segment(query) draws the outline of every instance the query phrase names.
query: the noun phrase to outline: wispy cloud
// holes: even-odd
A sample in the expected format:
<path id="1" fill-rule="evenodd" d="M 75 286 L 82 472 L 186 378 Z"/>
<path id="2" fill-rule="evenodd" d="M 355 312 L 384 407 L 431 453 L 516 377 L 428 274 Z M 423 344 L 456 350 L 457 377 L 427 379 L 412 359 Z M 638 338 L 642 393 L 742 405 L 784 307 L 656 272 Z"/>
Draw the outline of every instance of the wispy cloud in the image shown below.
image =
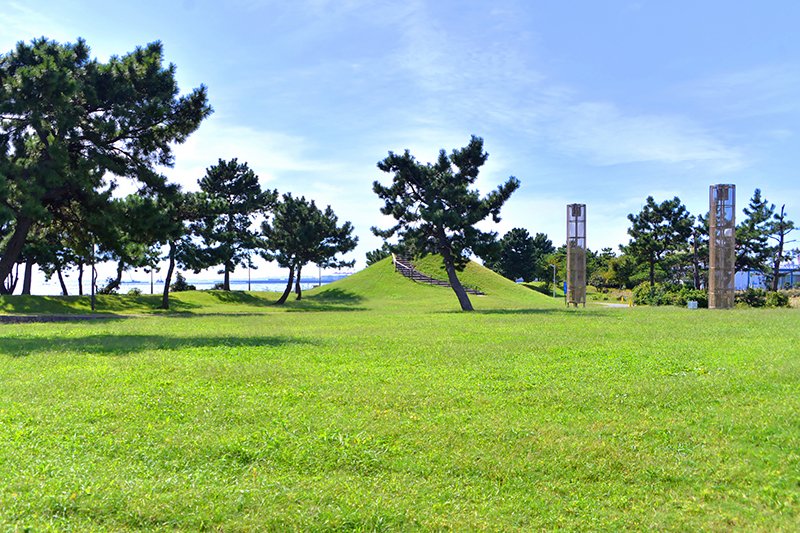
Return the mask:
<path id="1" fill-rule="evenodd" d="M 437 122 L 441 131 L 463 130 L 475 132 L 500 129 L 515 131 L 531 142 L 596 166 L 650 163 L 702 166 L 710 172 L 721 173 L 743 168 L 747 159 L 740 151 L 694 119 L 678 113 L 643 113 L 626 111 L 623 105 L 612 101 L 583 100 L 576 90 L 550 79 L 532 62 L 535 57 L 535 39 L 517 26 L 513 8 L 495 9 L 486 26 L 494 25 L 493 31 L 502 31 L 512 42 L 495 43 L 477 27 L 474 33 L 452 30 L 430 14 L 430 4 L 418 1 L 407 5 L 413 14 L 401 25 L 404 45 L 392 58 L 398 68 L 404 70 L 419 92 L 417 105 L 410 110 L 419 126 L 418 137 L 431 140 L 431 130 L 425 122 Z"/>
<path id="2" fill-rule="evenodd" d="M 593 164 L 601 166 L 648 162 L 675 164 L 705 164 L 720 172 L 740 169 L 744 162 L 742 155 L 691 120 L 677 115 L 626 114 L 615 105 L 603 102 L 582 102 L 569 104 L 554 112 L 554 120 L 550 127 L 548 137 L 556 148 L 578 157 L 588 158 Z"/>
<path id="3" fill-rule="evenodd" d="M 701 101 L 703 105 L 722 114 L 727 118 L 743 118 L 800 111 L 800 102 L 797 97 L 797 88 L 800 84 L 800 66 L 796 64 L 778 64 L 776 65 L 761 65 L 745 69 L 720 73 L 698 80 L 676 86 L 676 92 L 679 97 L 694 99 Z"/>
<path id="4" fill-rule="evenodd" d="M 176 168 L 164 171 L 168 176 L 189 190 L 196 189 L 196 181 L 205 174 L 206 168 L 217 163 L 218 159 L 226 159 L 238 158 L 240 162 L 246 162 L 258 174 L 263 186 L 271 187 L 275 184 L 290 182 L 300 176 L 306 177 L 324 173 L 334 173 L 341 168 L 342 164 L 335 161 L 320 160 L 315 153 L 314 144 L 304 137 L 266 130 L 226 123 L 223 119 L 214 120 L 214 116 L 202 125 L 200 129 L 190 137 L 186 143 L 175 147 Z"/>

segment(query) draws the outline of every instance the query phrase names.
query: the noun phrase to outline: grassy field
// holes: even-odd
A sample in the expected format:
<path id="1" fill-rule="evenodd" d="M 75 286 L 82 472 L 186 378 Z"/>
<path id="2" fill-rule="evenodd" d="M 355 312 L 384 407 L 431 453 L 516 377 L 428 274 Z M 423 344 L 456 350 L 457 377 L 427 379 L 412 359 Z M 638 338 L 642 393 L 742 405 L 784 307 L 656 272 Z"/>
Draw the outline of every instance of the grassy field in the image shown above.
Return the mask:
<path id="1" fill-rule="evenodd" d="M 538 529 L 799 530 L 800 516 L 800 313 L 790 309 L 713 311 L 670 308 L 564 308 L 563 304 L 470 265 L 464 281 L 489 293 L 474 299 L 476 313 L 463 314 L 450 290 L 418 285 L 396 275 L 386 261 L 343 281 L 314 291 L 283 309 L 270 306 L 276 294 L 203 292 L 175 294 L 175 313 L 152 312 L 155 298 L 103 298 L 99 310 L 119 314 L 102 320 L 0 325 L 0 530 L 110 530 L 157 529 L 204 530 L 525 530 Z M 2 312 L 85 313 L 79 300 L 8 297 L 0 300 Z"/>

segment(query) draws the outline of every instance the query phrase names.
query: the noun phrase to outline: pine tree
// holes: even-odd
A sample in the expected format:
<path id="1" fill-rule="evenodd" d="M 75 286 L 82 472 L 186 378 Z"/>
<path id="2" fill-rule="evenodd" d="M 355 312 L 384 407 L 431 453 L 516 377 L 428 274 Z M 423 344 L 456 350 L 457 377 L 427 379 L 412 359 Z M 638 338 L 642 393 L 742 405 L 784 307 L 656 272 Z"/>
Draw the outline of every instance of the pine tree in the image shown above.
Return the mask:
<path id="1" fill-rule="evenodd" d="M 204 213 L 192 226 L 193 231 L 201 238 L 202 242 L 193 253 L 196 271 L 216 265 L 222 265 L 221 273 L 224 273 L 223 290 L 230 291 L 230 275 L 236 267 L 245 265 L 252 251 L 258 249 L 261 245 L 258 232 L 252 227 L 257 216 L 267 214 L 275 203 L 278 191 L 262 191 L 256 174 L 248 167 L 247 163 L 240 163 L 235 158 L 229 161 L 219 160 L 217 164 L 208 168 L 205 176 L 198 181 L 202 194 L 201 199 L 204 203 Z"/>
<path id="2" fill-rule="evenodd" d="M 685 249 L 695 221 L 677 196 L 658 205 L 650 195 L 639 215 L 629 214 L 628 218 L 632 225 L 628 230 L 631 240 L 624 250 L 632 256 L 638 262 L 647 264 L 649 271 L 649 281 L 652 287 L 655 283 L 655 266 L 664 259 L 667 254 L 678 252 Z"/>
<path id="3" fill-rule="evenodd" d="M 14 220 L 5 231 L 9 233 L 0 258 L 0 282 L 9 275 L 17 262 L 32 227 L 36 224 L 49 224 L 55 215 L 73 201 L 85 203 L 102 191 L 114 187 L 114 178 L 129 178 L 155 190 L 164 185 L 165 179 L 157 170 L 157 166 L 171 166 L 173 162 L 172 144 L 184 142 L 211 112 L 203 85 L 186 96 L 178 96 L 174 65 L 164 66 L 161 43 L 155 42 L 122 56 L 113 56 L 105 63 L 89 58 L 90 49 L 82 39 L 72 44 L 62 44 L 42 38 L 28 44 L 20 42 L 14 50 L 0 57 L 0 193 L 0 223 L 10 214 Z"/>
<path id="4" fill-rule="evenodd" d="M 379 169 L 392 175 L 392 185 L 384 186 L 378 181 L 373 182 L 373 190 L 385 204 L 380 211 L 395 218 L 397 222 L 393 227 L 383 230 L 371 228 L 375 234 L 384 238 L 399 235 L 401 240 L 413 244 L 420 254 L 439 253 L 442 257 L 449 281 L 463 311 L 471 311 L 473 307 L 465 290 L 459 280 L 456 272 L 465 266 L 472 251 L 481 256 L 481 249 L 495 241 L 495 233 L 479 231 L 474 225 L 491 215 L 494 221 L 498 223 L 500 208 L 521 183 L 512 176 L 494 191 L 482 198 L 476 190 L 470 188 L 477 179 L 480 169 L 489 155 L 483 151 L 483 140 L 473 135 L 467 147 L 451 151 L 450 156 L 442 149 L 435 164 L 421 164 L 406 150 L 402 156 L 389 152 L 388 157 L 378 163 Z"/>
<path id="5" fill-rule="evenodd" d="M 289 277 L 285 291 L 276 303 L 280 305 L 286 302 L 294 283 L 298 301 L 302 296 L 300 284 L 302 270 L 305 265 L 313 262 L 323 268 L 338 268 L 353 265 L 354 261 L 345 261 L 336 257 L 340 254 L 347 253 L 354 249 L 358 239 L 352 235 L 353 227 L 349 221 L 339 226 L 337 217 L 329 205 L 324 211 L 318 208 L 313 200 L 308 201 L 303 197 L 296 198 L 289 194 L 284 194 L 282 201 L 275 206 L 272 220 L 262 223 L 262 230 L 264 249 L 261 256 L 268 260 L 275 260 L 283 268 L 289 268 Z"/>
<path id="6" fill-rule="evenodd" d="M 769 226 L 775 211 L 775 204 L 769 204 L 766 199 L 762 198 L 760 189 L 755 189 L 753 196 L 750 200 L 748 206 L 743 209 L 745 217 L 736 227 L 735 243 L 736 251 L 735 267 L 736 271 L 743 271 L 754 270 L 763 271 L 770 256 L 769 235 Z"/>

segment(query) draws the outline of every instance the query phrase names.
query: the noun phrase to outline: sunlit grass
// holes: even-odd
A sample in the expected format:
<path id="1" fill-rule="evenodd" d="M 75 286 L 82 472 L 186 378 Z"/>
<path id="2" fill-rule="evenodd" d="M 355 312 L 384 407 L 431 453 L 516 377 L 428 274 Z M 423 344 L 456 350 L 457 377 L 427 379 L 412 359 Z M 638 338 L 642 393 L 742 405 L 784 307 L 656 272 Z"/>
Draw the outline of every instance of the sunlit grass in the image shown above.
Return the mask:
<path id="1" fill-rule="evenodd" d="M 477 313 L 463 314 L 450 290 L 416 285 L 382 265 L 281 309 L 269 305 L 270 295 L 224 302 L 209 293 L 186 294 L 188 307 L 176 314 L 39 324 L 0 324 L 0 527 L 62 530 L 197 529 L 250 530 L 567 529 L 796 530 L 800 524 L 800 318 L 796 310 L 690 311 L 676 308 L 566 309 L 533 291 L 510 284 L 497 289 L 476 271 L 476 280 L 496 290 L 475 300 Z"/>

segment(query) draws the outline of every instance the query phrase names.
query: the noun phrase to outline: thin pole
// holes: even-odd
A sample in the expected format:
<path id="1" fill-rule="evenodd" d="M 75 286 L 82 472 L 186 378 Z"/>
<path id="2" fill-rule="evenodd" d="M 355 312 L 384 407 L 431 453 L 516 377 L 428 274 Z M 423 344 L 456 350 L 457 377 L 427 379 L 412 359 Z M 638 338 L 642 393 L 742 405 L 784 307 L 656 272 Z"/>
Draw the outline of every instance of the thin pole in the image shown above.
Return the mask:
<path id="1" fill-rule="evenodd" d="M 557 297 L 556 296 L 555 290 L 556 278 L 556 265 L 552 263 L 553 275 L 552 295 L 553 298 Z"/>
<path id="2" fill-rule="evenodd" d="M 321 266 L 319 265 L 318 264 L 319 272 L 318 286 L 321 287 Z"/>
<path id="3" fill-rule="evenodd" d="M 92 242 L 91 271 L 92 269 L 91 281 L 91 310 L 95 312 L 96 304 L 96 276 L 95 257 L 96 251 L 94 241 Z"/>
<path id="4" fill-rule="evenodd" d="M 154 293 L 154 275 L 153 268 L 150 269 L 151 279 L 151 295 L 155 294 Z"/>

